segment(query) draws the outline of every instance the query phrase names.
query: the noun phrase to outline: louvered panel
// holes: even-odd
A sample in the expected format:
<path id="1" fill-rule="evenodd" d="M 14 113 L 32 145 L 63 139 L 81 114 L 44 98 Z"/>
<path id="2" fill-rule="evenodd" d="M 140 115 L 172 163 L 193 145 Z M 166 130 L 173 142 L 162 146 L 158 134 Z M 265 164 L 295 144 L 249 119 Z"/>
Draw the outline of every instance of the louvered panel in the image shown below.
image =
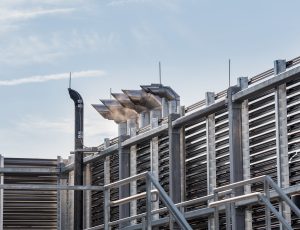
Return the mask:
<path id="1" fill-rule="evenodd" d="M 137 145 L 137 174 L 148 171 L 151 171 L 150 160 L 150 141 L 146 141 Z M 146 212 L 146 200 L 144 197 L 143 199 L 139 199 L 137 202 L 137 212 L 138 214 Z M 146 190 L 146 184 L 145 179 L 143 179 L 137 181 L 137 193 L 145 192 Z"/>
<path id="2" fill-rule="evenodd" d="M 92 221 L 92 226 L 96 226 L 104 223 L 104 215 L 103 210 L 104 212 L 103 202 L 104 204 L 103 196 L 103 192 L 101 191 L 92 191 L 91 193 L 92 205 L 91 203 Z M 104 159 L 100 159 L 101 160 L 94 161 L 91 165 L 91 167 L 92 185 L 104 186 Z"/>
<path id="3" fill-rule="evenodd" d="M 22 190 L 4 190 L 4 213 L 3 217 L 4 223 L 3 222 L 4 229 L 57 229 L 57 192 L 55 191 Z M 22 174 L 13 174 L 5 176 L 4 181 L 5 184 L 24 184 L 47 185 L 57 185 L 57 177 L 50 175 L 28 174 L 24 173 Z M 4 163 L 4 167 L 22 167 L 57 168 L 57 160 L 53 159 L 5 158 Z"/>
<path id="4" fill-rule="evenodd" d="M 216 160 L 216 173 L 217 177 L 216 179 L 217 183 L 217 187 L 225 185 L 230 183 L 230 176 L 229 155 L 229 132 L 228 113 L 227 109 L 222 109 L 224 110 L 218 111 L 215 115 L 215 138 Z"/>

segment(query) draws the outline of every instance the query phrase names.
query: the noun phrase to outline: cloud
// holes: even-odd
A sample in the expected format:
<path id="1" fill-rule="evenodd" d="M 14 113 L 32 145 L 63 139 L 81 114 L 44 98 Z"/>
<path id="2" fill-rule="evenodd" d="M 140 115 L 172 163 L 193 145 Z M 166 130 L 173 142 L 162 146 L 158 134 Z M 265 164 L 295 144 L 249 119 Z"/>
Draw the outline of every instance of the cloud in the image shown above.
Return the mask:
<path id="1" fill-rule="evenodd" d="M 58 74 L 44 75 L 33 76 L 25 78 L 6 80 L 0 80 L 0 86 L 11 86 L 24 84 L 33 83 L 38 83 L 56 80 L 61 80 L 70 78 L 69 77 L 69 73 L 62 73 Z M 98 77 L 102 76 L 106 73 L 105 72 L 101 70 L 90 70 L 86 71 L 72 72 L 72 78 L 83 78 Z"/>
<path id="2" fill-rule="evenodd" d="M 76 9 L 72 8 L 62 8 L 60 9 L 40 9 L 22 10 L 23 11 L 18 10 L 4 9 L 0 10 L 0 21 L 15 20 L 23 20 L 35 18 L 40 16 L 49 15 L 64 14 L 72 12 Z"/>

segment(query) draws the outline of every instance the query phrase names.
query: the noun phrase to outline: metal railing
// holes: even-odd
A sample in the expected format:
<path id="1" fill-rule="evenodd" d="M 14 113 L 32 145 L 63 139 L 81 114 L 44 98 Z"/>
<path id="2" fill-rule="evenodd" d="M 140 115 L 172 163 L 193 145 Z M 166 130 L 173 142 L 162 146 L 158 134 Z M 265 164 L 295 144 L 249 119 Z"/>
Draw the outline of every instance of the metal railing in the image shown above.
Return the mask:
<path id="1" fill-rule="evenodd" d="M 108 184 L 104 186 L 104 225 L 96 226 L 85 230 L 103 229 L 108 230 L 111 226 L 122 223 L 127 222 L 135 219 L 142 218 L 145 224 L 144 228 L 148 230 L 152 228 L 152 215 L 158 213 L 157 210 L 152 211 L 152 207 L 151 203 L 153 202 L 152 198 L 152 194 L 157 194 L 166 207 L 162 209 L 159 209 L 159 212 L 164 211 L 169 211 L 175 220 L 182 229 L 188 230 L 192 230 L 192 229 L 186 220 L 184 216 L 178 209 L 171 199 L 167 194 L 159 183 L 150 172 L 146 172 L 112 183 Z M 145 213 L 129 217 L 110 222 L 109 208 L 112 206 L 116 206 L 124 204 L 134 200 L 140 199 L 146 196 L 146 208 L 147 212 Z M 141 179 L 146 179 L 146 192 L 141 193 L 133 195 L 128 197 L 113 201 L 109 201 L 109 197 L 110 189 L 118 187 Z M 152 190 L 152 184 L 156 188 Z M 146 224 L 144 219 L 146 216 Z"/>
<path id="2" fill-rule="evenodd" d="M 270 176 L 262 176 L 254 178 L 234 183 L 214 189 L 213 194 L 214 192 L 214 201 L 209 204 L 209 207 L 215 208 L 214 217 L 215 225 L 217 230 L 219 229 L 219 210 L 218 212 L 219 207 L 223 205 L 227 206 L 226 211 L 227 209 L 226 217 L 227 221 L 227 229 L 230 229 L 231 224 L 230 217 L 230 208 L 228 207 L 229 203 L 231 205 L 238 201 L 256 198 L 265 205 L 265 221 L 266 229 L 271 229 L 271 223 L 270 210 L 274 214 L 282 225 L 287 229 L 292 230 L 292 228 L 290 225 L 277 210 L 273 206 L 270 201 L 270 185 L 274 190 L 278 194 L 280 199 L 287 203 L 297 216 L 300 217 L 300 210 L 283 191 L 272 179 Z M 218 193 L 226 191 L 231 191 L 234 196 L 234 189 L 242 187 L 246 185 L 251 185 L 258 182 L 262 182 L 264 186 L 263 193 L 259 192 L 256 192 L 238 196 L 232 197 L 218 201 Z M 233 229 L 236 229 L 234 225 L 236 224 L 232 220 Z"/>

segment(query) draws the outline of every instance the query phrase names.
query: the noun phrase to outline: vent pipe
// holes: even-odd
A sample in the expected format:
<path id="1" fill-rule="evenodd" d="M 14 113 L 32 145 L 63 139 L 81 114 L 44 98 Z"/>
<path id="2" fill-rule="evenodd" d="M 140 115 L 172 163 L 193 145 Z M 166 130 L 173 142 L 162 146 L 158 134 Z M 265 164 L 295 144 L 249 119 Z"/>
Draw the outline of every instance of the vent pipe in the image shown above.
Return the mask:
<path id="1" fill-rule="evenodd" d="M 69 93 L 70 97 L 74 102 L 75 108 L 75 136 L 74 143 L 75 152 L 74 173 L 74 185 L 83 185 L 83 152 L 78 150 L 83 150 L 83 118 L 84 106 L 82 98 L 80 94 L 76 91 L 70 88 L 68 88 Z M 74 230 L 83 230 L 83 192 L 79 190 L 75 190 L 74 193 Z"/>

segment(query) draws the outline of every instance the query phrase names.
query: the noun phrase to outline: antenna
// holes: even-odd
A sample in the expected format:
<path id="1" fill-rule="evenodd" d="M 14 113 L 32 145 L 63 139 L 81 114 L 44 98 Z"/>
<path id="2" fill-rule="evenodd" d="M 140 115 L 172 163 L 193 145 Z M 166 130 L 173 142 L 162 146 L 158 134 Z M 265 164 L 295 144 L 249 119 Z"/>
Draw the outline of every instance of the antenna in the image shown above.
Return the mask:
<path id="1" fill-rule="evenodd" d="M 160 86 L 162 84 L 161 81 L 161 62 L 159 60 L 159 80 Z"/>
<path id="2" fill-rule="evenodd" d="M 110 100 L 112 97 L 111 92 L 112 94 L 112 88 L 110 88 Z"/>
<path id="3" fill-rule="evenodd" d="M 231 61 L 229 58 L 229 64 L 228 62 L 229 66 L 228 65 L 229 68 L 229 88 L 231 85 Z"/>
<path id="4" fill-rule="evenodd" d="M 69 82 L 69 88 L 71 88 L 71 73 L 70 71 Z"/>

